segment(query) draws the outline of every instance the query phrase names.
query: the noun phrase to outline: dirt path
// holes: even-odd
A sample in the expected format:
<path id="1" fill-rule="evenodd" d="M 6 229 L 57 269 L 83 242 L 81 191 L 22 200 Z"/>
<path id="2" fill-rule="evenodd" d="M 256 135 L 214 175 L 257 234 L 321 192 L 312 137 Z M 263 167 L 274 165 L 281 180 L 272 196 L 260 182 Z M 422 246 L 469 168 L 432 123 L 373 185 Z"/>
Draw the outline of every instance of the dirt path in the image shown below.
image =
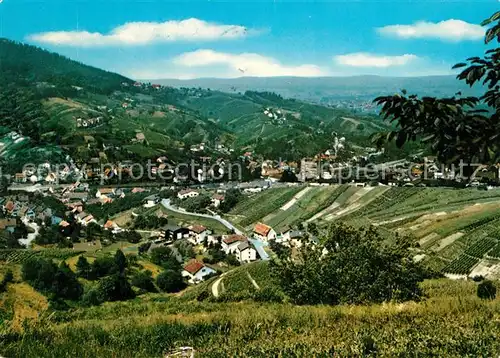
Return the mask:
<path id="1" fill-rule="evenodd" d="M 281 210 L 285 211 L 287 210 L 295 204 L 303 196 L 309 191 L 313 188 L 309 187 L 306 187 L 298 193 L 288 202 L 280 208 Z"/>
<path id="2" fill-rule="evenodd" d="M 215 298 L 219 297 L 219 286 L 225 274 L 222 274 L 212 285 L 212 293 Z"/>
<path id="3" fill-rule="evenodd" d="M 254 287 L 258 290 L 260 290 L 260 287 L 250 274 L 251 273 L 247 272 L 248 277 L 252 283 Z"/>

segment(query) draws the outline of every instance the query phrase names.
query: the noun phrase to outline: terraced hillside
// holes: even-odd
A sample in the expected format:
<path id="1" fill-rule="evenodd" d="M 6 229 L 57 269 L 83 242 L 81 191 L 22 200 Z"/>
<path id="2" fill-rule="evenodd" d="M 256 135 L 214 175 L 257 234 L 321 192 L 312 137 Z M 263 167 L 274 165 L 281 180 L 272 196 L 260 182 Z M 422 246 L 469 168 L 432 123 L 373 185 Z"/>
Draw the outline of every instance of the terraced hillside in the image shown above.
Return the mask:
<path id="1" fill-rule="evenodd" d="M 376 225 L 382 233 L 390 236 L 396 234 L 410 236 L 419 245 L 415 250 L 415 257 L 451 276 L 456 275 L 469 275 L 500 276 L 500 190 L 483 191 L 475 189 L 421 188 L 360 187 L 344 185 L 340 186 L 333 185 L 322 187 L 299 187 L 272 189 L 248 198 L 242 202 L 230 213 L 230 217 L 250 231 L 254 223 L 261 221 L 271 226 L 278 232 L 304 223 L 315 222 L 321 227 L 337 221 L 356 226 Z"/>

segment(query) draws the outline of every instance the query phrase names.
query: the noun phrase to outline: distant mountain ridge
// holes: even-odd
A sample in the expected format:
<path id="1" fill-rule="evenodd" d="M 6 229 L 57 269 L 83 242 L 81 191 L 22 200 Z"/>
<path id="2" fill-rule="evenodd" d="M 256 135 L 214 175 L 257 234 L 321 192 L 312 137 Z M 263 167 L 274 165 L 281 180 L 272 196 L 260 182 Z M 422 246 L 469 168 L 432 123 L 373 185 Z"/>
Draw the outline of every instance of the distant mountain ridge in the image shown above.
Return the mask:
<path id="1" fill-rule="evenodd" d="M 166 79 L 146 80 L 150 82 L 175 87 L 196 87 L 209 88 L 226 92 L 265 91 L 275 92 L 283 96 L 318 102 L 325 102 L 332 100 L 350 99 L 355 98 L 365 100 L 370 100 L 378 96 L 393 93 L 405 89 L 412 93 L 428 96 L 451 96 L 460 91 L 465 95 L 476 95 L 480 93 L 480 87 L 471 88 L 459 81 L 452 75 L 444 76 L 404 77 L 361 76 L 343 77 L 318 77 L 314 78 L 294 77 L 243 77 L 231 79 L 205 78 L 188 80 Z"/>

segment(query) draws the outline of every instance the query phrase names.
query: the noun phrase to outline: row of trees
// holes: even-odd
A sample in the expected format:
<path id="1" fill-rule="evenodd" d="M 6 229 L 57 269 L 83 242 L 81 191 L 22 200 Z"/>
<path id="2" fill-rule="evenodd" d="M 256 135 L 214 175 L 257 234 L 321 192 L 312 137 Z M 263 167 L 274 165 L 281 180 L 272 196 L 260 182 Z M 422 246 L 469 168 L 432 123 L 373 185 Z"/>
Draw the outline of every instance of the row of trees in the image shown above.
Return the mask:
<path id="1" fill-rule="evenodd" d="M 80 256 L 76 264 L 76 272 L 72 271 L 64 261 L 58 266 L 51 260 L 35 256 L 24 262 L 22 266 L 22 279 L 41 292 L 47 295 L 52 302 L 62 302 L 66 300 L 77 301 L 84 305 L 96 305 L 109 301 L 121 301 L 134 298 L 138 293 L 163 291 L 168 292 L 177 292 L 185 287 L 180 264 L 176 261 L 157 253 L 154 260 L 166 268 L 154 280 L 151 272 L 142 270 L 136 262 L 135 256 L 126 257 L 121 250 L 117 250 L 114 256 L 99 257 L 91 263 L 84 256 Z M 0 288 L 5 287 L 7 283 L 12 281 L 12 275 L 6 275 L 4 279 L 0 284 Z M 79 279 L 93 281 L 97 284 L 84 287 Z"/>

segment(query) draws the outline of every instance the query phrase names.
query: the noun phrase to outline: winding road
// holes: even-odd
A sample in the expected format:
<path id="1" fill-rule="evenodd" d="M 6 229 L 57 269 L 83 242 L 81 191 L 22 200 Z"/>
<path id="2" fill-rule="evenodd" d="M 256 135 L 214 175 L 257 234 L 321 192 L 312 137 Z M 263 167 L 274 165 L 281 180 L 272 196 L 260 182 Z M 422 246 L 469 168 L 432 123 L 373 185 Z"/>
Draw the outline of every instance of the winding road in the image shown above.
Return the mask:
<path id="1" fill-rule="evenodd" d="M 232 224 L 228 221 L 220 217 L 220 215 L 212 215 L 196 213 L 186 211 L 175 207 L 170 204 L 170 200 L 168 199 L 162 199 L 161 204 L 168 210 L 182 214 L 212 219 L 217 221 L 226 227 L 230 230 L 233 230 L 236 234 L 241 235 L 243 235 L 243 232 L 237 228 Z"/>

